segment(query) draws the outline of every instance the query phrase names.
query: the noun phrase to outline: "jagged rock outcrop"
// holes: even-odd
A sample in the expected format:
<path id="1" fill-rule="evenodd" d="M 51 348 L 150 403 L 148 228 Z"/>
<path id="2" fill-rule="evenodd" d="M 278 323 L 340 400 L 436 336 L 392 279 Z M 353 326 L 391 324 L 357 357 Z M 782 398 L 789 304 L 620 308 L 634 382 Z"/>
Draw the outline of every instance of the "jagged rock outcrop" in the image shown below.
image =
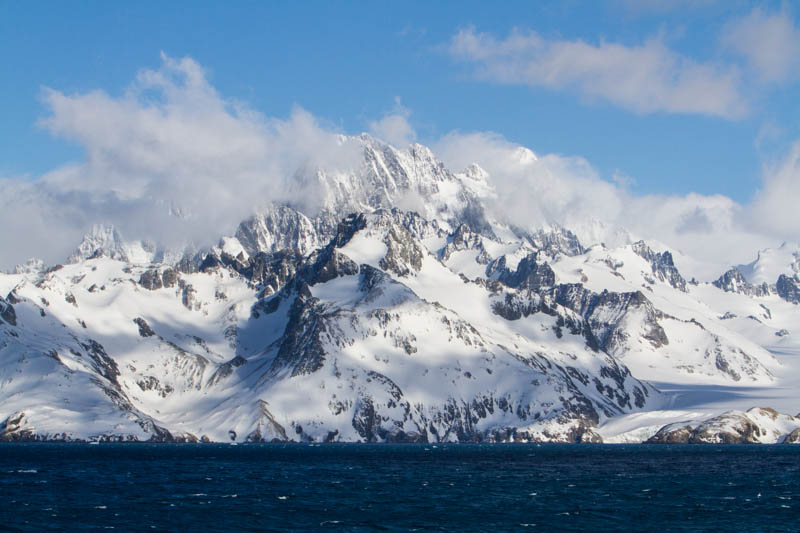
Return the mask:
<path id="1" fill-rule="evenodd" d="M 0 320 L 12 326 L 17 326 L 16 315 L 14 308 L 12 304 L 1 297 L 0 298 Z"/>
<path id="2" fill-rule="evenodd" d="M 139 335 L 144 338 L 155 336 L 155 333 L 146 321 L 140 317 L 136 317 L 133 321 L 138 327 Z"/>
<path id="3" fill-rule="evenodd" d="M 439 256 L 442 261 L 446 262 L 452 257 L 454 253 L 461 251 L 474 250 L 478 252 L 477 256 L 475 260 L 480 264 L 488 264 L 491 260 L 490 256 L 483 245 L 483 240 L 481 235 L 473 232 L 467 224 L 460 224 L 452 235 L 449 235 L 447 244 L 440 250 Z"/>
<path id="4" fill-rule="evenodd" d="M 178 282 L 178 274 L 175 270 L 171 268 L 167 268 L 161 273 L 162 285 L 165 288 L 172 288 L 176 286 Z"/>
<path id="5" fill-rule="evenodd" d="M 733 268 L 725 272 L 725 273 L 711 284 L 727 292 L 743 294 L 750 296 L 766 296 L 770 294 L 769 287 L 766 283 L 759 285 L 751 285 L 737 268 Z"/>
<path id="6" fill-rule="evenodd" d="M 303 255 L 307 254 L 323 244 L 332 237 L 326 225 L 309 218 L 298 211 L 287 206 L 274 205 L 267 209 L 259 215 L 250 218 L 242 222 L 238 227 L 235 235 L 247 252 L 251 255 L 281 251 Z"/>
<path id="7" fill-rule="evenodd" d="M 94 225 L 89 233 L 87 233 L 78 247 L 69 258 L 69 263 L 74 263 L 86 258 L 99 255 L 113 258 L 122 261 L 128 261 L 129 259 L 125 251 L 124 242 L 118 231 L 113 226 L 107 225 Z"/>
<path id="8" fill-rule="evenodd" d="M 784 275 L 780 275 L 776 284 L 776 292 L 783 299 L 795 304 L 800 304 L 800 284 L 795 278 Z"/>
<path id="9" fill-rule="evenodd" d="M 145 271 L 141 275 L 139 281 L 139 285 L 148 290 L 157 290 L 162 288 L 163 284 L 162 277 L 157 270 L 153 269 Z"/>
<path id="10" fill-rule="evenodd" d="M 800 428 L 795 429 L 785 437 L 783 443 L 788 444 L 800 444 Z"/>
<path id="11" fill-rule="evenodd" d="M 585 249 L 581 244 L 577 236 L 571 231 L 560 226 L 554 226 L 549 228 L 542 228 L 531 234 L 527 235 L 528 242 L 535 248 L 551 258 L 556 258 L 560 254 L 567 256 L 576 256 L 584 253 Z"/>
<path id="12" fill-rule="evenodd" d="M 581 284 L 562 284 L 551 289 L 547 295 L 552 301 L 573 311 L 584 318 L 591 333 L 590 344 L 603 351 L 614 353 L 625 344 L 631 334 L 640 335 L 654 347 L 658 348 L 670 342 L 658 321 L 662 314 L 654 308 L 652 304 L 641 291 L 626 293 L 616 293 L 605 290 L 599 294 L 586 290 Z M 636 322 L 642 325 L 640 331 L 631 331 L 626 327 L 629 319 L 634 316 L 637 318 Z"/>
<path id="13" fill-rule="evenodd" d="M 654 252 L 644 241 L 638 241 L 632 245 L 632 251 L 643 258 L 650 263 L 653 275 L 658 279 L 683 292 L 687 292 L 687 284 L 674 264 L 672 256 L 670 252 L 666 251 L 659 253 Z"/>
<path id="14" fill-rule="evenodd" d="M 502 256 L 488 265 L 486 270 L 488 278 L 493 278 L 511 288 L 536 291 L 542 288 L 547 288 L 555 286 L 556 282 L 555 274 L 550 266 L 545 262 L 538 262 L 538 253 L 532 253 L 520 260 L 513 272 L 506 267 L 506 256 Z"/>
<path id="15" fill-rule="evenodd" d="M 69 264 L 48 269 L 34 267 L 0 280 L 13 295 L 0 300 L 0 415 L 8 438 L 147 440 L 269 441 L 468 442 L 599 442 L 598 425 L 613 417 L 661 405 L 660 393 L 631 373 L 632 362 L 726 383 L 750 377 L 765 383 L 771 376 L 760 366 L 770 355 L 729 328 L 737 321 L 718 321 L 727 309 L 712 309 L 699 300 L 708 287 L 688 290 L 668 251 L 658 254 L 639 242 L 632 249 L 649 263 L 649 268 L 628 249 L 584 248 L 572 231 L 554 226 L 536 231 L 504 225 L 488 211 L 494 192 L 486 174 L 476 167 L 454 175 L 425 148 L 415 144 L 402 151 L 365 136 L 341 139 L 342 149 L 351 151 L 351 167 L 335 171 L 306 164 L 286 184 L 285 194 L 301 204 L 273 205 L 240 224 L 234 237 L 211 238 L 218 246 L 169 253 L 142 243 L 126 243 L 112 230 L 100 231 Z M 797 298 L 789 277 L 781 283 L 782 298 Z M 785 323 L 784 305 L 775 306 L 775 324 Z"/>
<path id="16" fill-rule="evenodd" d="M 422 262 L 427 252 L 421 245 L 416 242 L 406 230 L 400 227 L 394 226 L 387 232 L 384 242 L 387 247 L 387 252 L 380 262 L 380 266 L 385 270 L 391 271 L 401 277 L 407 276 L 414 272 L 419 271 L 422 267 Z"/>

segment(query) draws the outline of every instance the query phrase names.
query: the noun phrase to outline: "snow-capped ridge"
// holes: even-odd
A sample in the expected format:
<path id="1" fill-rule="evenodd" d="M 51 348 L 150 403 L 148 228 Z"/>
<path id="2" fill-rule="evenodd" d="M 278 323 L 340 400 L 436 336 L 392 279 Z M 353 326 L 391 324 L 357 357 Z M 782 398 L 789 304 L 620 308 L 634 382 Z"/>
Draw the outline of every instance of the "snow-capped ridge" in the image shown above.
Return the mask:
<path id="1" fill-rule="evenodd" d="M 514 441 L 598 442 L 602 423 L 663 408 L 678 396 L 645 382 L 737 389 L 792 390 L 792 354 L 800 348 L 794 328 L 800 307 L 797 249 L 788 244 L 773 252 L 762 251 L 754 264 L 727 271 L 711 284 L 685 279 L 685 256 L 656 242 L 637 240 L 623 230 L 584 217 L 574 226 L 515 227 L 498 216 L 491 176 L 476 164 L 454 174 L 422 144 L 399 149 L 367 135 L 337 139 L 348 155 L 326 165 L 310 158 L 286 184 L 297 189 L 254 214 L 244 213 L 235 234 L 212 236 L 210 248 L 170 251 L 146 242 L 127 242 L 113 226 L 96 226 L 89 231 L 68 263 L 48 269 L 37 263 L 0 277 L 0 439 L 109 439 L 227 441 L 509 442 Z M 730 415 L 719 427 L 742 423 L 763 427 L 768 411 Z M 535 153 L 519 148 L 519 164 L 533 164 Z M 747 276 L 751 273 L 776 275 L 758 285 Z"/>
<path id="2" fill-rule="evenodd" d="M 792 243 L 784 242 L 778 247 L 759 250 L 756 258 L 752 263 L 735 266 L 751 285 L 774 284 L 780 275 L 787 275 L 791 277 L 800 272 L 800 245 Z"/>
<path id="3" fill-rule="evenodd" d="M 800 443 L 800 417 L 778 413 L 775 409 L 754 407 L 745 412 L 732 410 L 706 420 L 674 423 L 665 426 L 646 442 L 650 443 L 731 444 L 758 443 Z"/>

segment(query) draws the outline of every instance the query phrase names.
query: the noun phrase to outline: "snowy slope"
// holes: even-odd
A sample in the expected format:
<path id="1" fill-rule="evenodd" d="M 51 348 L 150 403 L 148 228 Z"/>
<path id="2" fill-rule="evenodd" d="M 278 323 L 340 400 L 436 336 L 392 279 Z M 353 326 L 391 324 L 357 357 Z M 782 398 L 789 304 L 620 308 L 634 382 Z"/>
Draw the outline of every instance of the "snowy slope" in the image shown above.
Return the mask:
<path id="1" fill-rule="evenodd" d="M 754 261 L 746 265 L 739 265 L 737 268 L 751 284 L 758 285 L 765 283 L 769 284 L 774 283 L 781 274 L 793 275 L 800 272 L 800 248 L 797 244 L 783 243 L 780 247 L 761 250 Z"/>
<path id="2" fill-rule="evenodd" d="M 761 252 L 757 261 L 722 274 L 713 284 L 686 279 L 678 267 L 694 260 L 657 243 L 635 242 L 624 230 L 589 224 L 575 231 L 555 225 L 529 229 L 510 227 L 493 218 L 486 206 L 495 197 L 489 174 L 476 165 L 454 174 L 419 144 L 400 151 L 365 135 L 341 140 L 361 154 L 350 169 L 300 168 L 293 180 L 322 192 L 313 209 L 275 203 L 243 221 L 235 233 L 208 250 L 164 250 L 155 244 L 127 241 L 111 226 L 94 226 L 66 264 L 49 269 L 34 261 L 0 277 L 0 439 L 35 439 L 391 441 L 644 441 L 675 422 L 694 430 L 732 409 L 734 419 L 773 429 L 758 443 L 788 440 L 792 421 L 769 424 L 749 408 L 758 405 L 796 413 L 800 386 L 800 284 L 794 247 Z M 577 238 L 592 235 L 617 236 L 603 244 Z"/>

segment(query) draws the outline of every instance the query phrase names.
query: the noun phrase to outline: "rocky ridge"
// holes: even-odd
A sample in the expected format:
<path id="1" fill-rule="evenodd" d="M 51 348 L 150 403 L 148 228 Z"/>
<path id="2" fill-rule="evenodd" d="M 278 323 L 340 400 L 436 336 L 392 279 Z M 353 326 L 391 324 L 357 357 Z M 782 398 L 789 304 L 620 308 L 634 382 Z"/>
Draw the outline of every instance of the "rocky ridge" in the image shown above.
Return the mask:
<path id="1" fill-rule="evenodd" d="M 643 240 L 618 250 L 583 246 L 570 230 L 554 226 L 528 232 L 489 217 L 483 203 L 491 192 L 487 175 L 478 166 L 453 174 L 421 145 L 401 151 L 365 136 L 357 139 L 364 158 L 351 173 L 301 168 L 299 179 L 316 181 L 325 192 L 318 211 L 304 213 L 296 206 L 275 204 L 242 222 L 236 232 L 209 250 L 172 252 L 144 243 L 127 243 L 113 228 L 95 227 L 65 265 L 47 269 L 34 265 L 0 277 L 0 352 L 0 439 L 376 442 L 513 441 L 598 442 L 597 426 L 617 417 L 662 406 L 663 395 L 639 377 L 650 369 L 714 383 L 772 383 L 774 362 L 761 345 L 748 340 L 727 324 L 739 321 L 718 310 L 686 312 L 686 302 L 702 302 L 709 289 L 745 299 L 764 331 L 775 320 L 765 302 L 781 316 L 786 310 L 774 301 L 798 303 L 794 277 L 780 277 L 774 290 L 760 291 L 732 270 L 712 285 L 685 282 L 671 251 L 654 252 Z M 412 202 L 418 210 L 399 209 Z"/>
<path id="2" fill-rule="evenodd" d="M 717 416 L 702 421 L 680 422 L 666 425 L 645 442 L 659 444 L 738 444 L 781 443 L 791 444 L 800 443 L 800 417 L 778 413 L 775 409 L 754 407 L 747 411 L 729 411 Z"/>

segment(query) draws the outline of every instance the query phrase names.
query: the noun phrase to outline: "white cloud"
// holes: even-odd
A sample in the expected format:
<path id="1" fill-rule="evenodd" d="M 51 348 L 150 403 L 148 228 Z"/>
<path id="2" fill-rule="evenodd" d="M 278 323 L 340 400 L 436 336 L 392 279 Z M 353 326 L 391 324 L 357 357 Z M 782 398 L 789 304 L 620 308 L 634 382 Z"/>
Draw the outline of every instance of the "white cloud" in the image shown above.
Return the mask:
<path id="1" fill-rule="evenodd" d="M 800 198 L 800 140 L 794 143 L 784 157 L 776 163 L 765 165 L 762 186 L 756 194 L 751 209 L 748 222 L 753 226 L 778 238 L 789 241 L 800 242 L 800 211 L 797 206 Z"/>
<path id="2" fill-rule="evenodd" d="M 636 195 L 629 190 L 628 182 L 617 183 L 602 179 L 585 159 L 551 154 L 536 157 L 529 151 L 493 133 L 455 133 L 444 136 L 433 148 L 449 168 L 460 169 L 475 161 L 489 172 L 491 182 L 497 189 L 497 202 L 493 212 L 522 227 L 534 227 L 552 223 L 561 224 L 575 231 L 584 244 L 603 242 L 610 246 L 620 245 L 631 239 L 643 238 L 652 242 L 661 242 L 699 261 L 685 266 L 685 274 L 707 280 L 715 278 L 731 265 L 750 262 L 754 259 L 757 249 L 780 244 L 780 230 L 787 232 L 800 223 L 800 214 L 783 221 L 783 215 L 770 213 L 772 209 L 782 209 L 782 213 L 797 213 L 787 205 L 800 195 L 800 143 L 794 156 L 785 162 L 775 177 L 765 178 L 765 183 L 775 185 L 773 203 L 760 209 L 759 204 L 741 205 L 724 195 Z M 754 225 L 752 219 L 759 212 L 778 226 Z"/>
<path id="3" fill-rule="evenodd" d="M 554 89 L 572 89 L 587 98 L 604 100 L 637 113 L 691 113 L 737 119 L 747 113 L 747 103 L 740 90 L 739 72 L 733 67 L 698 62 L 670 50 L 660 37 L 653 37 L 637 47 L 605 42 L 595 45 L 583 41 L 548 40 L 534 32 L 512 31 L 506 39 L 498 40 L 486 33 L 477 33 L 473 27 L 459 31 L 450 42 L 449 51 L 454 58 L 475 64 L 475 74 L 479 79 L 500 84 L 515 84 Z"/>
<path id="4" fill-rule="evenodd" d="M 198 245 L 212 244 L 221 232 L 228 232 L 260 206 L 274 200 L 295 202 L 311 212 L 320 206 L 313 180 L 294 179 L 297 168 L 350 168 L 357 154 L 336 131 L 320 126 L 312 115 L 297 107 L 288 119 L 269 119 L 240 104 L 223 99 L 208 82 L 202 68 L 190 58 L 177 60 L 164 56 L 160 69 L 141 71 L 130 88 L 119 98 L 100 91 L 71 95 L 47 88 L 43 99 L 51 113 L 41 124 L 55 135 L 77 142 L 85 150 L 85 161 L 59 168 L 31 182 L 0 180 L 0 227 L 9 228 L 25 225 L 24 232 L 0 231 L 4 267 L 9 267 L 34 255 L 51 262 L 63 260 L 93 223 L 114 223 L 128 239 L 151 238 L 171 247 L 191 241 Z"/>
<path id="5" fill-rule="evenodd" d="M 768 13 L 757 7 L 744 17 L 729 22 L 724 28 L 721 39 L 723 46 L 744 58 L 748 66 L 762 82 L 780 82 L 797 79 L 800 66 L 800 32 L 788 10 L 772 13 Z"/>
<path id="6" fill-rule="evenodd" d="M 409 109 L 403 106 L 401 101 L 398 96 L 395 100 L 394 109 L 389 113 L 385 114 L 380 120 L 369 122 L 369 128 L 371 133 L 380 139 L 400 148 L 404 147 L 416 140 L 416 132 L 408 120 L 411 114 Z"/>
<path id="7" fill-rule="evenodd" d="M 599 178 L 587 161 L 581 158 L 552 155 L 537 157 L 529 150 L 506 140 L 500 135 L 493 133 L 473 133 L 463 134 L 455 132 L 445 136 L 434 145 L 434 151 L 450 169 L 460 169 L 476 162 L 490 174 L 492 184 L 497 190 L 497 205 L 496 212 L 505 214 L 511 222 L 524 226 L 537 226 L 552 222 L 567 224 L 574 221 L 572 215 L 583 217 L 588 213 L 602 219 L 614 219 L 622 206 L 617 188 Z"/>
<path id="8" fill-rule="evenodd" d="M 42 124 L 55 134 L 79 143 L 86 151 L 85 161 L 60 167 L 35 180 L 0 179 L 0 248 L 6 269 L 34 255 L 51 263 L 63 260 L 79 242 L 81 235 L 95 223 L 114 223 L 128 239 L 152 239 L 171 247 L 191 241 L 198 245 L 211 244 L 262 205 L 271 201 L 291 202 L 310 212 L 321 206 L 320 190 L 313 171 L 317 166 L 332 171 L 353 169 L 360 161 L 356 145 L 300 108 L 294 109 L 288 119 L 267 118 L 242 105 L 223 99 L 209 84 L 200 66 L 190 59 L 174 60 L 166 56 L 160 69 L 142 71 L 127 92 L 117 97 L 101 91 L 70 95 L 48 89 L 44 98 L 51 112 Z M 618 172 L 610 181 L 603 179 L 584 158 L 536 154 L 494 133 L 452 133 L 436 141 L 431 148 L 454 171 L 476 162 L 489 172 L 498 197 L 491 209 L 516 225 L 529 227 L 556 222 L 576 230 L 587 243 L 617 244 L 628 236 L 621 227 L 639 237 L 661 241 L 713 266 L 697 276 L 711 278 L 729 265 L 752 261 L 757 249 L 778 244 L 780 240 L 797 240 L 800 215 L 794 204 L 800 193 L 800 142 L 778 163 L 765 167 L 762 188 L 752 203 L 743 206 L 722 195 L 644 196 L 631 192 L 632 179 Z M 372 124 L 373 132 L 391 142 L 405 146 L 415 136 L 407 120 L 410 112 L 397 102 L 395 110 Z M 410 207 L 422 200 L 410 196 L 407 200 Z M 386 120 L 398 116 L 406 122 Z"/>

